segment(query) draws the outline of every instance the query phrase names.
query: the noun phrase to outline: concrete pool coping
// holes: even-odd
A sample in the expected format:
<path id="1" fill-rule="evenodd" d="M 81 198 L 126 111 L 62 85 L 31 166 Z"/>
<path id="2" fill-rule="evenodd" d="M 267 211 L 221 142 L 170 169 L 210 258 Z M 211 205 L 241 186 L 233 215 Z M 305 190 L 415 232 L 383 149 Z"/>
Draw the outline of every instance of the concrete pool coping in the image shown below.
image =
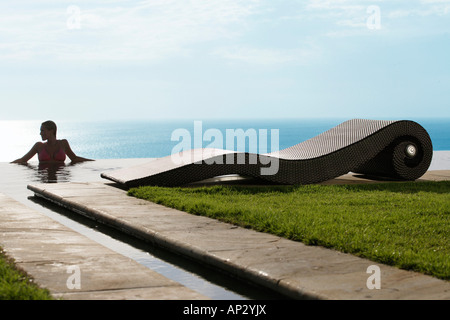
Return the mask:
<path id="1" fill-rule="evenodd" d="M 309 246 L 275 236 L 242 228 L 215 220 L 190 214 L 127 196 L 126 192 L 109 183 L 101 182 L 92 182 L 80 183 L 71 182 L 54 184 L 31 184 L 27 187 L 37 195 L 83 215 L 170 251 L 198 261 L 242 279 L 270 289 L 295 299 L 450 299 L 450 282 L 417 273 L 399 269 L 325 248 Z M 367 282 L 371 275 L 368 271 L 374 265 L 380 268 L 381 289 L 368 289 Z M 450 180 L 450 170 L 428 171 L 420 180 L 430 180 L 435 181 Z M 371 180 L 349 174 L 326 183 L 371 183 Z"/>

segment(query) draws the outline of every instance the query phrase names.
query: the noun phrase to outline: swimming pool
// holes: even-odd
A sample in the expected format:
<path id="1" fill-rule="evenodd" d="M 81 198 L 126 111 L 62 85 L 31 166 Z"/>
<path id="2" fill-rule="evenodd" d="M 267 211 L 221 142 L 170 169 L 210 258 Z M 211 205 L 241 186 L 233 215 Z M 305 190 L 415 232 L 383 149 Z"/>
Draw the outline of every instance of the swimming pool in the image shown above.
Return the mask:
<path id="1" fill-rule="evenodd" d="M 0 175 L 2 179 L 0 185 L 0 192 L 7 195 L 24 204 L 46 215 L 85 236 L 123 255 L 128 257 L 168 278 L 215 300 L 271 299 L 283 298 L 278 294 L 257 288 L 220 273 L 215 272 L 208 268 L 195 262 L 175 255 L 102 225 L 34 196 L 32 192 L 26 188 L 29 183 L 53 183 L 106 181 L 100 178 L 100 173 L 107 170 L 117 169 L 138 164 L 149 161 L 149 159 L 112 159 L 110 160 L 100 160 L 71 165 L 67 164 L 60 166 L 41 166 L 37 163 L 31 162 L 27 165 L 18 165 L 6 163 L 0 163 Z"/>

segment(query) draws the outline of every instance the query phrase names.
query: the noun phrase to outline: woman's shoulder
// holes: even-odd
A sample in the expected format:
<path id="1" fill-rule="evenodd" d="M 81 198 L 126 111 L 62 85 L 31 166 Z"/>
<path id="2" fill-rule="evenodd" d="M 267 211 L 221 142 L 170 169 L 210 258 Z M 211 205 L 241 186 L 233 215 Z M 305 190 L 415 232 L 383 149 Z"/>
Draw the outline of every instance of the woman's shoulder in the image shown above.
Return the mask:
<path id="1" fill-rule="evenodd" d="M 67 139 L 62 139 L 58 140 L 61 145 L 66 146 L 69 144 Z"/>
<path id="2" fill-rule="evenodd" d="M 45 144 L 42 142 L 36 142 L 33 146 L 31 150 L 34 152 L 39 153 L 44 148 Z"/>
<path id="3" fill-rule="evenodd" d="M 65 152 L 68 149 L 70 149 L 70 147 L 69 143 L 67 139 L 60 139 L 62 140 L 58 140 L 60 148 L 62 148 Z"/>

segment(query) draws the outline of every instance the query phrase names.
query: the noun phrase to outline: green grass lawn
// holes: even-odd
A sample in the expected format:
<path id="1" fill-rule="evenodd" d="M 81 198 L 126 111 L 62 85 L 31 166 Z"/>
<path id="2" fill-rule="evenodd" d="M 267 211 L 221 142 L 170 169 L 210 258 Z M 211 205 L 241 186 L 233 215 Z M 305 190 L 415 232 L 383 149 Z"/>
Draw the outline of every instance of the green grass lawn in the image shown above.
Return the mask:
<path id="1" fill-rule="evenodd" d="M 237 186 L 221 186 L 194 188 L 141 187 L 129 190 L 130 195 L 194 214 L 206 216 L 256 230 L 270 233 L 310 245 L 319 245 L 349 253 L 383 263 L 432 275 L 442 279 L 450 280 L 450 182 L 403 182 L 357 185 L 344 185 L 268 186 L 249 187 Z"/>
<path id="2" fill-rule="evenodd" d="M 25 273 L 15 267 L 12 261 L 2 253 L 2 249 L 0 247 L 0 300 L 51 300 L 52 298 L 48 290 L 39 288 Z"/>

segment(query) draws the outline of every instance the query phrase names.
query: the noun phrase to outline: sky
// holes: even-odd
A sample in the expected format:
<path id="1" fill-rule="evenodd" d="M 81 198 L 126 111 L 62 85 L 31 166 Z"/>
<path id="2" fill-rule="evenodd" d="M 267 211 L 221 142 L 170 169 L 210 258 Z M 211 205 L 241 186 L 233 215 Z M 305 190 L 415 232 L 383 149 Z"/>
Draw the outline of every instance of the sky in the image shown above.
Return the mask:
<path id="1" fill-rule="evenodd" d="M 0 120 L 93 120 L 158 119 L 263 118 L 321 118 L 325 117 L 389 119 L 412 119 L 424 117 L 450 118 L 450 0 L 375 0 L 363 1 L 341 0 L 162 0 L 70 0 L 1 1 L 0 9 Z"/>

